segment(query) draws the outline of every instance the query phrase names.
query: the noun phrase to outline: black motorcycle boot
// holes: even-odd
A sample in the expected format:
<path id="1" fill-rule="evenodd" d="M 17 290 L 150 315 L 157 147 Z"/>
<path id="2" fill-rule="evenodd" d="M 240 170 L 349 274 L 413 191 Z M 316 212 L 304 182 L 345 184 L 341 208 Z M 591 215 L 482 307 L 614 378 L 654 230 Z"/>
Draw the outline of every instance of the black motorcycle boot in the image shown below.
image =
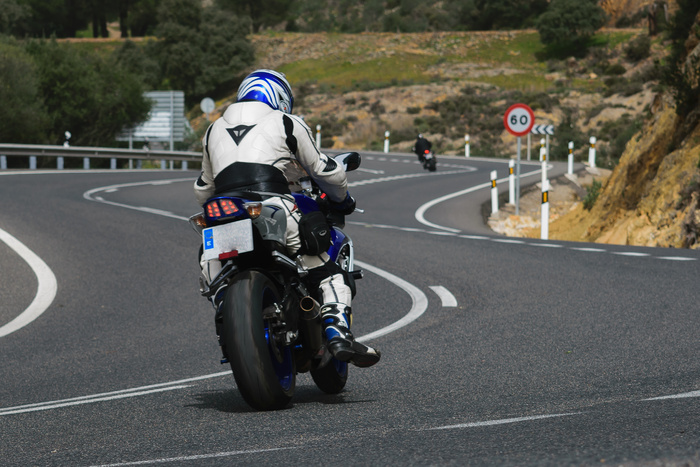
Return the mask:
<path id="1" fill-rule="evenodd" d="M 337 305 L 325 305 L 321 310 L 325 333 L 328 340 L 327 348 L 335 358 L 341 361 L 349 362 L 358 367 L 369 367 L 375 364 L 380 360 L 381 354 L 380 352 L 355 340 L 349 329 L 349 325 L 351 321 L 351 313 L 349 307 L 345 307 L 345 311 L 340 311 Z"/>

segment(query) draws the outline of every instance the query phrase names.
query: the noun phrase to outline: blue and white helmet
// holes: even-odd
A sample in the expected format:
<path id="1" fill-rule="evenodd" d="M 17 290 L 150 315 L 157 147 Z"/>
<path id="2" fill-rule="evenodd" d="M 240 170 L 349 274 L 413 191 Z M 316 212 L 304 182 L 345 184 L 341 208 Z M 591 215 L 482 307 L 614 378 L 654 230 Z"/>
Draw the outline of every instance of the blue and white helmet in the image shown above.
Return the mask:
<path id="1" fill-rule="evenodd" d="M 272 70 L 264 69 L 260 69 L 249 74 L 242 82 L 239 87 L 237 95 L 237 102 L 255 100 L 266 104 L 276 110 L 280 110 L 286 113 L 291 113 L 293 106 L 293 96 L 290 85 L 283 74 Z"/>

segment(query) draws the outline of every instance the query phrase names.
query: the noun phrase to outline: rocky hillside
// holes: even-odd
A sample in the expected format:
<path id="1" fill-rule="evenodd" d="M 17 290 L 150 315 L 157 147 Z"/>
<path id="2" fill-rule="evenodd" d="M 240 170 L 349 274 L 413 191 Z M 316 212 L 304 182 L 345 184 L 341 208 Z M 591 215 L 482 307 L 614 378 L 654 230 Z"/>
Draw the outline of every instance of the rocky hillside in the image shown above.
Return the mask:
<path id="1" fill-rule="evenodd" d="M 597 164 L 612 170 L 590 211 L 579 204 L 550 227 L 550 238 L 648 246 L 698 248 L 700 175 L 700 129 L 697 118 L 680 119 L 676 114 L 672 98 L 659 87 L 654 62 L 662 59 L 668 46 L 660 39 L 653 40 L 649 57 L 630 61 L 624 50 L 635 38 L 646 35 L 646 27 L 627 31 L 622 41 L 619 29 L 612 33 L 608 46 L 583 59 L 542 63 L 530 37 L 535 31 L 475 33 L 426 33 L 408 34 L 368 33 L 355 35 L 270 33 L 252 36 L 260 66 L 285 70 L 298 92 L 297 112 L 304 114 L 311 127 L 322 123 L 323 147 L 380 149 L 385 129 L 392 131 L 392 149 L 409 151 L 417 130 L 430 121 L 428 135 L 443 153 L 461 154 L 464 147 L 463 133 L 472 135 L 472 155 L 508 155 L 514 146 L 513 138 L 502 129 L 502 114 L 513 99 L 525 97 L 535 110 L 537 123 L 553 123 L 559 132 L 569 131 L 576 136 L 577 160 L 586 161 L 588 136 L 598 136 L 601 157 Z M 367 69 L 378 76 L 385 72 L 377 64 L 389 69 L 390 84 L 368 82 L 360 71 Z M 411 77 L 404 81 L 390 75 L 397 70 Z M 224 99 L 217 104 L 220 112 L 232 101 Z M 451 102 L 467 102 L 455 110 Z M 611 157 L 617 144 L 621 155 Z M 629 132 L 619 145 L 620 133 Z M 315 79 L 303 81 L 311 73 Z M 698 46 L 689 43 L 689 51 Z M 611 67 L 618 71 L 609 76 Z"/>

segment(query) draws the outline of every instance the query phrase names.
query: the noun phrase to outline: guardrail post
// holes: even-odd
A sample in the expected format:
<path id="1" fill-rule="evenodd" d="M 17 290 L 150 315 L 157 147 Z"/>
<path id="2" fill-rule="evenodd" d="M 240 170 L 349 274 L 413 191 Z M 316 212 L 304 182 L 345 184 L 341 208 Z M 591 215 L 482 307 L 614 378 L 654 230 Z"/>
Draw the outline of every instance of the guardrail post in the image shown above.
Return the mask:
<path id="1" fill-rule="evenodd" d="M 388 131 L 385 131 L 384 151 L 384 153 L 388 153 L 389 151 L 389 143 L 390 145 L 389 139 L 390 135 L 390 131 L 386 130 Z"/>
<path id="2" fill-rule="evenodd" d="M 574 156 L 573 155 L 574 143 L 575 142 L 571 141 L 568 144 L 568 173 L 569 175 L 573 175 L 573 160 Z"/>
<path id="3" fill-rule="evenodd" d="M 470 137 L 467 133 L 464 138 L 465 138 L 465 157 L 468 158 L 470 157 Z"/>
<path id="4" fill-rule="evenodd" d="M 515 203 L 515 181 L 514 170 L 515 162 L 512 158 L 509 161 L 509 203 L 513 206 Z"/>
<path id="5" fill-rule="evenodd" d="M 161 170 L 166 170 L 166 160 L 161 160 Z"/>
<path id="6" fill-rule="evenodd" d="M 5 155 L 1 155 L 0 158 L 0 169 L 5 170 L 7 169 L 7 158 Z"/>
<path id="7" fill-rule="evenodd" d="M 181 168 L 183 170 L 188 170 L 188 161 L 182 161 Z"/>
<path id="8" fill-rule="evenodd" d="M 542 186 L 542 197 L 541 220 L 541 239 L 546 240 L 548 239 L 549 225 L 549 203 L 548 194 L 550 187 L 549 181 L 546 179 Z"/>
<path id="9" fill-rule="evenodd" d="M 596 142 L 596 138 L 595 136 L 591 136 L 589 142 L 590 142 L 589 155 L 589 166 L 593 168 L 597 167 L 596 166 L 596 150 L 595 146 Z"/>
<path id="10" fill-rule="evenodd" d="M 37 168 L 37 157 L 35 156 L 30 156 L 29 159 L 29 169 L 32 170 L 36 170 Z"/>
<path id="11" fill-rule="evenodd" d="M 116 158 L 110 158 L 110 169 L 112 170 L 116 170 L 117 166 L 117 163 Z"/>
<path id="12" fill-rule="evenodd" d="M 63 170 L 64 168 L 64 159 L 62 156 L 58 156 L 57 159 L 57 169 L 59 170 Z"/>
<path id="13" fill-rule="evenodd" d="M 86 157 L 84 157 L 83 160 L 83 169 L 88 170 L 90 169 L 90 159 Z"/>
<path id="14" fill-rule="evenodd" d="M 494 214 L 498 212 L 498 194 L 496 185 L 497 171 L 493 170 L 490 174 L 491 182 L 491 202 L 492 208 L 491 213 Z"/>

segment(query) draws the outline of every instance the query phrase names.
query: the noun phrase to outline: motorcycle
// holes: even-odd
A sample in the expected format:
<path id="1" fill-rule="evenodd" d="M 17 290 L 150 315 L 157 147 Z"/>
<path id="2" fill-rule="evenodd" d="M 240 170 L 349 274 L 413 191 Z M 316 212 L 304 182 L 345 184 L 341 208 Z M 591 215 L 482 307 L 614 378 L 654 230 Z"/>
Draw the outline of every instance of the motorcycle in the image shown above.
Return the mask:
<path id="1" fill-rule="evenodd" d="M 315 183 L 309 179 L 302 182 L 302 192 L 289 195 L 260 192 L 240 192 L 215 196 L 205 203 L 203 212 L 190 217 L 190 224 L 203 238 L 202 253 L 206 259 L 218 258 L 222 263 L 222 271 L 207 284 L 200 277 L 200 293 L 215 303 L 215 325 L 223 357 L 221 363 L 229 363 L 238 389 L 245 401 L 256 410 L 275 410 L 286 407 L 294 395 L 297 374 L 308 372 L 319 389 L 328 394 L 338 394 L 345 386 L 348 375 L 348 363 L 335 359 L 327 349 L 318 300 L 311 295 L 305 282 L 306 271 L 287 255 L 284 241 L 286 234 L 286 215 L 277 205 L 268 201 L 273 197 L 287 197 L 305 214 L 317 211 L 328 214 L 327 199 Z M 351 239 L 339 226 L 331 224 L 329 256 L 346 272 L 354 296 L 356 280 L 362 278 L 362 270 L 354 270 L 354 247 Z M 352 152 L 338 155 L 334 159 L 348 171 L 357 170 L 361 161 L 360 154 Z"/>
<path id="2" fill-rule="evenodd" d="M 426 149 L 422 159 L 423 168 L 428 170 L 428 171 L 432 172 L 436 171 L 436 158 L 431 150 Z"/>

